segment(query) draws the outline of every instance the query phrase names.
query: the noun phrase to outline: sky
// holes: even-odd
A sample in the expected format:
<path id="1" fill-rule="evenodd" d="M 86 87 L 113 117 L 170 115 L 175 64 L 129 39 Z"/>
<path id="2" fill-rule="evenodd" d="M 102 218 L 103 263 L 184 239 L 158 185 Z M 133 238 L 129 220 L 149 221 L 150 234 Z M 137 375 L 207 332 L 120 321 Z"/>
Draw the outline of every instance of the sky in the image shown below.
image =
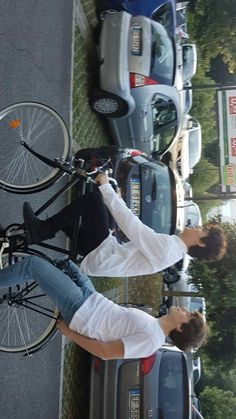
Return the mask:
<path id="1" fill-rule="evenodd" d="M 213 215 L 219 212 L 222 214 L 222 221 L 225 222 L 236 222 L 236 199 L 233 199 L 228 201 L 223 205 L 214 209 L 210 212 L 210 215 Z"/>

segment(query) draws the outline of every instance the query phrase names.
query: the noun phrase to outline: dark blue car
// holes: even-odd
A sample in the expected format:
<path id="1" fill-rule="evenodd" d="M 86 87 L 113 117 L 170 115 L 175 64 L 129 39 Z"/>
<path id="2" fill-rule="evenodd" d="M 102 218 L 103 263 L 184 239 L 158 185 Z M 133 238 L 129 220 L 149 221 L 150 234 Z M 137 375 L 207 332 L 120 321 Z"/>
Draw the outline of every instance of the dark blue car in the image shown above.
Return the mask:
<path id="1" fill-rule="evenodd" d="M 97 9 L 99 18 L 103 19 L 104 13 L 106 12 L 119 11 L 124 10 L 133 15 L 142 15 L 150 18 L 160 23 L 174 36 L 176 25 L 176 0 L 101 0 L 99 5 Z"/>

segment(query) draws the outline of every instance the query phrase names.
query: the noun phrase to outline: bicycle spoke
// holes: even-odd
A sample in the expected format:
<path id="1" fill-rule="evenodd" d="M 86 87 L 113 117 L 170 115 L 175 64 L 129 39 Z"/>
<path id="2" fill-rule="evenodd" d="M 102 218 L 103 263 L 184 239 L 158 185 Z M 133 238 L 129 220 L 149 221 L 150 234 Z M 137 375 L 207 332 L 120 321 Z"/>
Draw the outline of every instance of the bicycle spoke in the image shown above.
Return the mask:
<path id="1" fill-rule="evenodd" d="M 57 311 L 51 302 L 36 282 L 32 280 L 20 285 L 12 286 L 8 289 L 0 289 L 0 350 L 7 352 L 15 352 L 28 351 L 39 346 L 53 332 L 57 318 Z M 12 256 L 13 263 L 29 255 L 23 252 L 14 252 Z M 3 267 L 7 266 L 8 260 L 8 254 L 5 252 L 2 256 Z"/>
<path id="2" fill-rule="evenodd" d="M 2 161 L 0 173 L 0 187 L 13 192 L 18 191 L 21 193 L 28 192 L 35 192 L 44 188 L 62 175 L 61 171 L 58 168 L 52 167 L 39 159 L 23 146 L 21 142 L 24 141 L 29 147 L 34 149 L 39 154 L 46 154 L 47 157 L 53 160 L 57 157 L 59 158 L 66 159 L 70 151 L 70 141 L 65 124 L 58 114 L 50 108 L 44 105 L 36 103 L 26 102 L 10 106 L 0 113 L 0 136 L 4 139 L 1 150 L 2 156 Z"/>

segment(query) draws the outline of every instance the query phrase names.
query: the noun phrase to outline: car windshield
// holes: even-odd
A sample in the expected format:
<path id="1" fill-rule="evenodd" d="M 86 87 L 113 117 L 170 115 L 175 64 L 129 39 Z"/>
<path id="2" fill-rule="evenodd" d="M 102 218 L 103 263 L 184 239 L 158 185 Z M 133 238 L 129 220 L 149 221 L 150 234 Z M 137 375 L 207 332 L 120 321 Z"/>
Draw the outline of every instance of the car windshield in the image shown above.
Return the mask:
<path id="1" fill-rule="evenodd" d="M 173 234 L 175 230 L 176 220 L 176 204 L 175 181 L 172 171 L 166 166 L 162 164 L 148 163 L 150 164 L 143 164 L 141 169 L 142 185 L 142 200 L 141 207 L 142 221 L 157 232 L 169 234 Z"/>
<path id="2" fill-rule="evenodd" d="M 164 28 L 159 23 L 152 23 L 152 36 L 151 53 L 151 57 L 150 78 L 155 80 L 162 84 L 173 85 L 174 81 L 175 73 L 175 57 L 174 44 Z"/>
<path id="3" fill-rule="evenodd" d="M 162 153 L 168 148 L 172 141 L 176 133 L 177 127 L 177 110 L 175 105 L 173 101 L 166 96 L 156 94 L 154 98 L 152 105 L 153 127 L 154 136 L 153 141 L 153 152 L 157 152 Z"/>
<path id="4" fill-rule="evenodd" d="M 199 131 L 200 130 L 196 129 L 189 132 L 189 167 L 192 168 L 197 164 L 200 158 L 200 153 L 201 153 L 199 141 Z"/>
<path id="5" fill-rule="evenodd" d="M 188 386 L 188 381 L 186 363 L 182 353 L 172 352 L 164 352 L 161 359 L 159 378 L 158 392 L 159 406 L 163 413 L 163 419 L 183 419 L 188 417 L 188 412 L 189 404 L 188 395 L 189 391 Z"/>

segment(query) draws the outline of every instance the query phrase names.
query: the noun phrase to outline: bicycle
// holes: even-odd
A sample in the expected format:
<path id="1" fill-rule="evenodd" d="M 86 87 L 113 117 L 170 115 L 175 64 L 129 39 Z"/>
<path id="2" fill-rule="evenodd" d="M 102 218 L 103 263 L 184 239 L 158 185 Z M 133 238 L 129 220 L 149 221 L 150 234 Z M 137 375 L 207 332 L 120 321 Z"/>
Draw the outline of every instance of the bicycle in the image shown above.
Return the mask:
<path id="1" fill-rule="evenodd" d="M 103 162 L 102 166 L 95 167 L 89 172 L 83 168 L 84 163 L 81 159 L 74 166 L 71 162 L 71 143 L 67 128 L 61 117 L 52 109 L 42 104 L 31 102 L 25 102 L 12 105 L 0 112 L 0 138 L 7 138 L 11 145 L 10 151 L 4 142 L 2 146 L 3 161 L 7 163 L 0 169 L 0 188 L 8 192 L 17 193 L 33 193 L 38 192 L 49 187 L 65 174 L 72 176 L 70 180 L 42 206 L 34 213 L 38 215 L 47 208 L 60 196 L 73 187 L 76 183 L 81 182 L 81 193 L 85 193 L 88 184 L 94 184 L 93 175 L 109 167 L 109 161 Z M 56 324 L 59 314 L 55 308 L 36 282 L 32 279 L 30 283 L 0 290 L 0 351 L 17 353 L 24 352 L 29 355 L 44 347 L 54 336 L 56 329 Z M 0 260 L 1 268 L 14 263 L 30 255 L 37 255 L 53 263 L 44 253 L 28 246 L 25 232 L 22 225 L 15 224 L 9 226 L 0 235 Z M 74 230 L 75 231 L 74 246 L 68 250 L 44 243 L 40 243 L 39 246 L 58 251 L 73 258 L 77 255 L 76 242 L 80 221 L 78 220 Z M 45 140 L 49 141 L 49 156 L 42 155 Z M 59 158 L 54 159 L 54 143 L 57 138 Z M 66 265 L 62 263 L 59 269 L 64 269 Z M 111 182 L 116 185 L 115 179 L 110 178 Z"/>

